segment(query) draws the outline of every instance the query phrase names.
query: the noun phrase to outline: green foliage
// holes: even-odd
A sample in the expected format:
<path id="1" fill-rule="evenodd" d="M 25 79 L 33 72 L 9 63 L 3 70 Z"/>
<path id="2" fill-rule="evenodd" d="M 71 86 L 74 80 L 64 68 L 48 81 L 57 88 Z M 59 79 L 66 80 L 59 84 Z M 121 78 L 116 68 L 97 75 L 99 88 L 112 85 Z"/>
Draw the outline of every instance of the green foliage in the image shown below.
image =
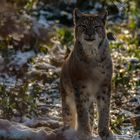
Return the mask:
<path id="1" fill-rule="evenodd" d="M 33 7 L 38 1 L 39 0 L 9 0 L 8 2 L 14 5 L 16 5 L 16 7 L 20 10 L 24 8 L 27 10 L 31 10 Z"/>
<path id="2" fill-rule="evenodd" d="M 32 88 L 29 93 L 29 87 L 28 83 L 25 83 L 25 84 L 18 88 L 10 90 L 11 91 L 7 90 L 6 86 L 0 86 L 0 103 L 2 110 L 2 114 L 0 115 L 6 118 L 10 119 L 14 116 L 16 116 L 21 117 L 25 115 L 29 117 L 33 116 L 37 116 L 39 112 L 37 110 L 37 103 L 39 99 L 39 95 L 42 91 L 42 90 L 37 83 L 33 83 L 33 88 Z"/>
<path id="3" fill-rule="evenodd" d="M 136 27 L 136 19 L 133 17 L 132 16 L 129 20 L 128 28 L 129 27 L 131 29 L 135 29 Z"/>
<path id="4" fill-rule="evenodd" d="M 39 45 L 39 52 L 46 54 L 47 54 L 48 50 L 48 45 L 42 44 L 42 43 L 37 45 Z"/>
<path id="5" fill-rule="evenodd" d="M 38 0 L 28 0 L 28 1 L 25 6 L 25 10 L 26 9 L 30 10 L 37 4 Z"/>
<path id="6" fill-rule="evenodd" d="M 58 40 L 59 40 L 62 45 L 66 45 L 67 46 L 71 45 L 73 41 L 73 37 L 72 30 L 67 28 L 58 28 L 56 31 Z"/>
<path id="7" fill-rule="evenodd" d="M 120 127 L 124 121 L 125 119 L 124 115 L 118 115 L 112 120 L 111 124 L 111 128 L 115 134 L 121 134 L 121 127 Z"/>

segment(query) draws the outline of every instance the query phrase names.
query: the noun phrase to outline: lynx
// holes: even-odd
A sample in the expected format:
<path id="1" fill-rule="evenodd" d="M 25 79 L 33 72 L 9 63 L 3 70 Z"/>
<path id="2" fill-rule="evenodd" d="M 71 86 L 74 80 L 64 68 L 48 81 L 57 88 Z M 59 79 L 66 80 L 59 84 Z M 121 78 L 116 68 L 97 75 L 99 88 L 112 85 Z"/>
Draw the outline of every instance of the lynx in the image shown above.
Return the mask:
<path id="1" fill-rule="evenodd" d="M 106 22 L 107 12 L 96 14 L 85 14 L 81 13 L 78 9 L 75 9 L 74 12 L 75 37 L 75 44 L 73 50 L 64 62 L 62 69 L 60 81 L 60 86 L 62 101 L 62 110 L 64 125 L 73 128 L 78 132 L 80 140 L 90 140 L 92 134 L 93 128 L 94 106 L 94 100 L 96 101 L 98 113 L 98 133 L 102 140 L 112 140 L 113 136 L 109 128 L 109 116 L 110 106 L 111 90 L 112 68 L 112 62 L 109 49 L 109 45 L 106 33 L 105 26 Z"/>

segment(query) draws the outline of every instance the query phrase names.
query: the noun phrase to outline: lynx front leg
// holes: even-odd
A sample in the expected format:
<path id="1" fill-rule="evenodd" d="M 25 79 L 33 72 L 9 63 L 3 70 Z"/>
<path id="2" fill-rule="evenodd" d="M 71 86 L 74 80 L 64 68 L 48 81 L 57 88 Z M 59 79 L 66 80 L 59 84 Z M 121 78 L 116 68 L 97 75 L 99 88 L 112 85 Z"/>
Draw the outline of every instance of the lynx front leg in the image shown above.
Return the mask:
<path id="1" fill-rule="evenodd" d="M 64 126 L 66 126 L 76 129 L 76 111 L 71 108 L 69 104 L 68 105 L 66 101 L 63 101 L 62 106 L 62 110 L 63 118 Z"/>
<path id="2" fill-rule="evenodd" d="M 92 102 L 89 107 L 89 113 L 90 121 L 90 125 L 91 133 L 93 133 L 93 129 L 94 119 L 94 103 Z"/>
<path id="3" fill-rule="evenodd" d="M 77 123 L 77 114 L 76 112 L 75 101 L 71 93 L 71 96 L 67 96 L 69 95 L 61 86 L 61 90 L 62 104 L 62 114 L 63 118 L 64 126 L 66 126 L 76 129 Z"/>
<path id="4" fill-rule="evenodd" d="M 102 140 L 113 140 L 113 136 L 109 129 L 109 120 L 110 104 L 110 88 L 104 87 L 103 87 L 102 91 L 98 94 L 96 99 L 97 99 L 98 116 L 98 131 L 100 136 Z"/>
<path id="5" fill-rule="evenodd" d="M 76 94 L 75 92 L 76 101 L 77 117 L 78 126 L 77 130 L 79 135 L 79 139 L 82 140 L 91 140 L 91 134 L 90 121 L 89 112 L 88 99 L 87 97 L 82 94 L 84 93 L 79 94 L 78 91 Z"/>

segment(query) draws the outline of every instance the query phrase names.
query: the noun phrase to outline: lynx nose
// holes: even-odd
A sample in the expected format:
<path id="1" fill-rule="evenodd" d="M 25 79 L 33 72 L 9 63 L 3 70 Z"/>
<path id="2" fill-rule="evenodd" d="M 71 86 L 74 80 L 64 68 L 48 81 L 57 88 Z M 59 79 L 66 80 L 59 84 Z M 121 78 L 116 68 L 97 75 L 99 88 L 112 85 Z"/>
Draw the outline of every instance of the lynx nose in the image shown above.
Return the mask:
<path id="1" fill-rule="evenodd" d="M 84 38 L 86 41 L 94 41 L 95 40 L 95 36 L 92 34 L 86 34 Z"/>

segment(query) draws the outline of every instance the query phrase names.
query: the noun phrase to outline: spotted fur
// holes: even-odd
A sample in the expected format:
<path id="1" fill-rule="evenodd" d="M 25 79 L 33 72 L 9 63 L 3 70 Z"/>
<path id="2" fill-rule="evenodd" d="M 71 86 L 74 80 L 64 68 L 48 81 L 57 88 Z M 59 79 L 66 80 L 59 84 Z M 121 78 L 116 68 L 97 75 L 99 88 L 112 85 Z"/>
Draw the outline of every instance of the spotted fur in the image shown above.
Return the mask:
<path id="1" fill-rule="evenodd" d="M 98 130 L 100 137 L 104 140 L 110 140 L 113 138 L 111 133 L 109 129 L 109 117 L 111 90 L 112 68 L 112 64 L 107 37 L 106 36 L 105 25 L 107 13 L 105 12 L 101 14 L 82 14 L 76 9 L 74 12 L 75 36 L 75 43 L 74 48 L 71 53 L 65 61 L 62 69 L 60 81 L 61 92 L 62 102 L 62 111 L 63 115 L 64 125 L 68 126 L 77 130 L 79 134 L 80 140 L 90 140 L 91 138 L 93 127 L 94 107 L 93 102 L 96 101 L 98 110 Z"/>

